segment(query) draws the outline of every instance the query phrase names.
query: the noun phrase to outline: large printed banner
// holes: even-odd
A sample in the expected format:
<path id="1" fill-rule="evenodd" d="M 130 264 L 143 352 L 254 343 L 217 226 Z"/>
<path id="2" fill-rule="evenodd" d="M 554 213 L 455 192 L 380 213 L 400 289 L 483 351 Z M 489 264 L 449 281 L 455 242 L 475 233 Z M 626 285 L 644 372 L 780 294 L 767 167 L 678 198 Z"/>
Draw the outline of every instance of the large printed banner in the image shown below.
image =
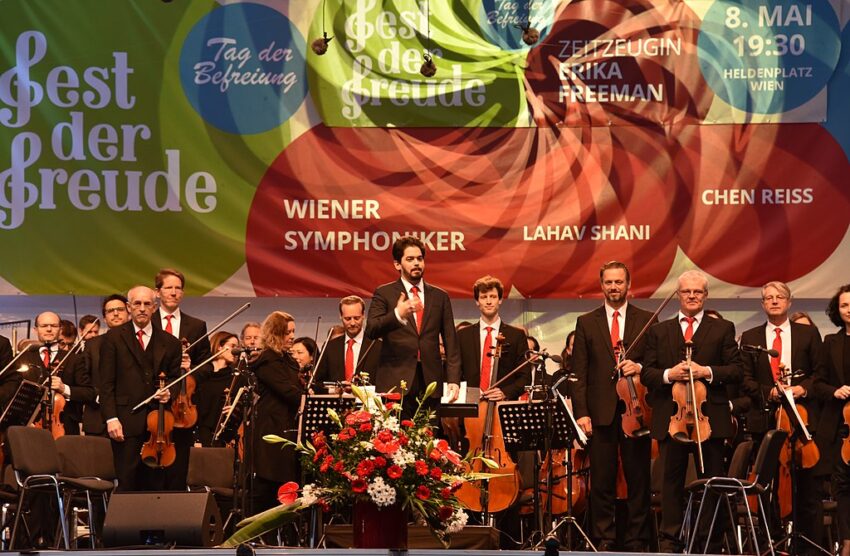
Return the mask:
<path id="1" fill-rule="evenodd" d="M 517 296 L 546 298 L 596 295 L 599 265 L 614 258 L 631 266 L 636 294 L 654 295 L 670 274 L 683 267 L 698 267 L 726 285 L 726 295 L 751 295 L 752 288 L 774 278 L 792 283 L 799 295 L 829 296 L 850 253 L 850 163 L 850 0 L 309 0 L 243 2 L 123 0 L 3 0 L 0 4 L 0 294 L 100 294 L 151 281 L 158 267 L 175 266 L 188 274 L 188 294 L 321 297 L 370 293 L 377 284 L 394 278 L 389 247 L 401 233 L 420 235 L 428 249 L 427 279 L 465 297 L 475 279 L 488 272 L 501 278 Z M 329 39 L 324 56 L 310 48 L 323 35 Z M 419 71 L 430 57 L 438 70 L 429 78 Z"/>

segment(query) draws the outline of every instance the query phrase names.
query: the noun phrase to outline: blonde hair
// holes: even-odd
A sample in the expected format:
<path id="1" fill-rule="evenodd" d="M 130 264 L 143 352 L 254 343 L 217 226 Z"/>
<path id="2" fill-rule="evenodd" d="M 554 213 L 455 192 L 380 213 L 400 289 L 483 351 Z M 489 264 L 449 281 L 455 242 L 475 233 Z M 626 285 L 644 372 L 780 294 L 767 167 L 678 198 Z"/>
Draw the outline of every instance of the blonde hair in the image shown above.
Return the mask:
<path id="1" fill-rule="evenodd" d="M 290 322 L 294 322 L 294 318 L 290 314 L 280 311 L 273 311 L 264 321 L 261 327 L 263 346 L 279 354 L 283 354 L 286 350 L 284 339 L 288 332 L 288 326 Z"/>

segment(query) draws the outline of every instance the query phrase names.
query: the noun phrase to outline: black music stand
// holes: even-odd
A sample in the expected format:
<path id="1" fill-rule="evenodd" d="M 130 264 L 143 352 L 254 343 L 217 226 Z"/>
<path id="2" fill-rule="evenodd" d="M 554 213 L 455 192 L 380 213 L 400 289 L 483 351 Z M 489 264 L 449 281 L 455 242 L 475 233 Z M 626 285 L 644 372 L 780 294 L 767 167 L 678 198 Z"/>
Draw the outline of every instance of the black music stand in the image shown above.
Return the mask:
<path id="1" fill-rule="evenodd" d="M 797 478 L 799 471 L 797 460 L 794 453 L 794 446 L 797 441 L 813 441 L 812 436 L 801 419 L 790 391 L 783 389 L 776 382 L 776 387 L 780 394 L 780 404 L 789 417 L 792 432 L 788 440 L 791 451 L 790 465 L 791 497 L 791 527 L 789 532 L 782 538 L 776 541 L 773 545 L 774 549 L 786 543 L 789 554 L 799 554 L 801 546 L 806 545 L 819 551 L 826 555 L 830 555 L 830 552 L 811 539 L 805 536 L 802 532 L 798 531 L 797 508 L 798 483 Z"/>
<path id="2" fill-rule="evenodd" d="M 306 440 L 310 440 L 313 433 L 320 431 L 330 434 L 337 431 L 337 425 L 329 418 L 328 409 L 333 409 L 340 417 L 355 405 L 357 398 L 349 394 L 342 395 L 307 395 L 302 397 L 301 418 L 298 425 L 297 443 L 302 443 Z"/>
<path id="3" fill-rule="evenodd" d="M 11 426 L 27 426 L 34 420 L 39 410 L 40 405 L 45 392 L 45 388 L 34 382 L 23 380 L 0 417 L 0 430 L 4 430 Z"/>
<path id="4" fill-rule="evenodd" d="M 552 466 L 550 465 L 546 480 L 548 496 L 545 515 L 540 515 L 541 534 L 545 528 L 544 517 L 548 516 L 549 528 L 544 537 L 534 548 L 538 549 L 542 545 L 557 541 L 557 532 L 563 525 L 568 524 L 566 550 L 572 550 L 572 533 L 574 527 L 590 548 L 596 553 L 596 548 L 573 515 L 572 498 L 572 483 L 571 479 L 574 474 L 571 449 L 576 442 L 583 448 L 587 443 L 587 438 L 576 422 L 564 396 L 553 390 L 554 399 L 538 402 L 502 402 L 498 407 L 506 449 L 511 450 L 542 450 L 551 457 L 552 449 L 566 449 L 567 515 L 554 522 L 552 516 Z M 539 499 L 539 482 L 535 471 L 535 500 Z M 535 507 L 539 512 L 539 504 L 535 502 Z M 535 465 L 539 472 L 540 464 Z"/>

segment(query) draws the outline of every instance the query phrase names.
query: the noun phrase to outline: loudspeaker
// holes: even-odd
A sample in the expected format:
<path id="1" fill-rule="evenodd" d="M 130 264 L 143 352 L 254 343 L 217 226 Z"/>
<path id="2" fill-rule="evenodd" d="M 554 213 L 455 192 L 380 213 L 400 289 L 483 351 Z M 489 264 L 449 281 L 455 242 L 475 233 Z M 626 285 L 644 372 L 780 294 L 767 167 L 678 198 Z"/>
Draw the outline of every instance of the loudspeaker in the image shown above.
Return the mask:
<path id="1" fill-rule="evenodd" d="M 222 521 L 220 511 L 211 492 L 131 492 L 114 494 L 110 499 L 103 529 L 102 540 L 105 547 L 175 544 L 181 546 L 211 547 L 222 543 Z"/>

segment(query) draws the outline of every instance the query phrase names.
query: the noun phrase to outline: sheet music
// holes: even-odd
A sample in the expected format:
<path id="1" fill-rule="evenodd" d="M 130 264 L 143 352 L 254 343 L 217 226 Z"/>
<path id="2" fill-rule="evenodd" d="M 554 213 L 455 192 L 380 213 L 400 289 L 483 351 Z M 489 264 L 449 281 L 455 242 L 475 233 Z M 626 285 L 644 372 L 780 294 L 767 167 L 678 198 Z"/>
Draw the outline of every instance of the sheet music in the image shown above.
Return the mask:
<path id="1" fill-rule="evenodd" d="M 440 402 L 442 404 L 448 404 L 452 403 L 463 404 L 467 403 L 467 381 L 461 381 L 460 385 L 460 389 L 458 397 L 454 402 L 449 402 L 450 398 L 448 394 L 448 383 L 443 382 L 443 391 L 442 396 Z"/>
<path id="2" fill-rule="evenodd" d="M 577 433 L 576 441 L 580 444 L 581 447 L 585 447 L 588 443 L 588 437 L 578 424 L 574 417 L 571 407 L 571 404 L 563 394 L 556 390 L 554 391 L 564 408 L 573 428 Z"/>
<path id="3" fill-rule="evenodd" d="M 803 422 L 798 411 L 791 389 L 781 389 L 781 395 L 784 396 L 790 407 L 791 407 L 796 418 L 796 423 L 798 423 L 804 439 L 809 442 L 813 439 L 811 434 Z"/>

